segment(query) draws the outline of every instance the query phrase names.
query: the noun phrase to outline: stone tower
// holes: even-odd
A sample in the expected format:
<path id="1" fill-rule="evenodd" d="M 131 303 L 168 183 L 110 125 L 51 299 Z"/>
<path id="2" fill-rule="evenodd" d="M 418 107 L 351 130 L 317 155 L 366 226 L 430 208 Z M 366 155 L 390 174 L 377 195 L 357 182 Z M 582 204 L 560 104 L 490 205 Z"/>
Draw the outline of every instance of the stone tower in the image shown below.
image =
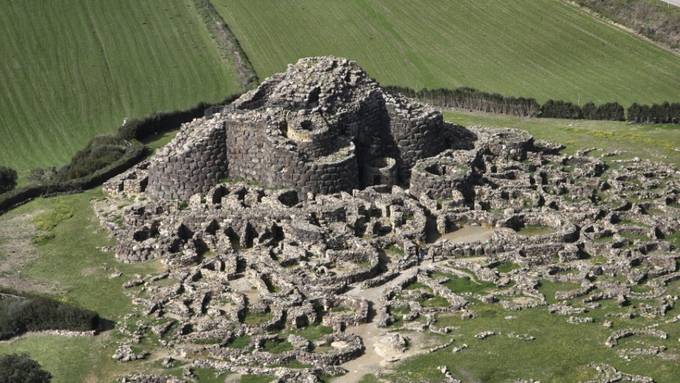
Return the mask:
<path id="1" fill-rule="evenodd" d="M 296 189 L 300 193 L 331 193 L 378 184 L 408 184 L 411 169 L 417 160 L 433 156 L 449 148 L 463 146 L 469 137 L 461 129 L 444 122 L 441 113 L 428 106 L 403 97 L 388 94 L 353 61 L 332 57 L 303 58 L 282 73 L 274 75 L 215 115 L 186 124 L 173 142 L 164 147 L 151 161 L 148 168 L 148 191 L 156 197 L 170 199 L 185 199 L 195 193 L 204 192 L 221 180 L 227 178 L 241 179 L 271 187 L 287 187 Z"/>

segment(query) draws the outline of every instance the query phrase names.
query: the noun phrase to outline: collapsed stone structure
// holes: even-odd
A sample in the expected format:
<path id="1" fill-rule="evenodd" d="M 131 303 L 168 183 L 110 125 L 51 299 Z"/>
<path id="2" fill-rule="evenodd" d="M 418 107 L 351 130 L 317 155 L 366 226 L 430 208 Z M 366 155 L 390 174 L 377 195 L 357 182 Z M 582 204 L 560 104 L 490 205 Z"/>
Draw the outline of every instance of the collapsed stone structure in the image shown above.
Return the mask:
<path id="1" fill-rule="evenodd" d="M 542 306 L 571 325 L 589 325 L 595 321 L 588 313 L 598 308 L 601 301 L 612 300 L 624 308 L 631 299 L 643 302 L 625 315 L 679 322 L 665 317 L 679 297 L 669 285 L 680 279 L 679 254 L 670 237 L 680 231 L 680 186 L 677 169 L 638 160 L 606 160 L 615 153 L 561 155 L 561 146 L 535 140 L 525 132 L 510 129 L 462 128 L 443 123 L 441 115 L 430 108 L 384 92 L 353 63 L 335 58 L 303 59 L 284 74 L 276 75 L 218 114 L 186 124 L 175 140 L 151 159 L 104 184 L 108 200 L 95 203 L 100 220 L 116 238 L 115 255 L 125 263 L 161 259 L 168 270 L 134 278 L 125 283 L 141 313 L 119 326 L 128 337 L 119 348 L 120 361 L 147 356 L 131 352 L 131 346 L 152 335 L 159 340 L 168 366 L 178 359 L 194 368 L 203 367 L 243 374 L 272 374 L 282 382 L 317 382 L 322 375 L 344 375 L 343 381 L 359 381 L 354 368 L 377 353 L 387 362 L 420 352 L 461 352 L 469 347 L 440 340 L 456 330 L 437 322 L 443 314 L 472 320 L 476 315 L 474 302 L 499 305 L 512 312 Z M 625 359 L 645 355 L 670 357 L 664 348 L 623 350 L 616 341 L 623 337 L 665 333 L 650 328 L 615 329 L 603 347 L 617 347 Z M 503 335 L 517 342 L 532 342 L 536 336 L 488 329 L 477 334 L 473 341 Z M 466 278 L 489 286 L 479 292 L 455 291 L 456 281 Z M 540 289 L 541 283 L 566 283 L 578 286 L 547 297 Z M 312 338 L 304 330 L 321 328 L 326 332 Z"/>
<path id="2" fill-rule="evenodd" d="M 303 193 L 332 193 L 377 184 L 406 184 L 417 160 L 435 155 L 447 148 L 467 145 L 471 138 L 466 131 L 444 122 L 441 113 L 428 106 L 402 97 L 387 94 L 355 63 L 345 59 L 319 57 L 302 59 L 283 73 L 272 76 L 255 89 L 242 96 L 223 111 L 203 120 L 196 121 L 182 131 L 174 142 L 163 149 L 149 164 L 148 192 L 155 197 L 185 199 L 198 192 L 205 192 L 224 178 L 240 179 L 255 182 L 267 187 L 289 187 Z"/>

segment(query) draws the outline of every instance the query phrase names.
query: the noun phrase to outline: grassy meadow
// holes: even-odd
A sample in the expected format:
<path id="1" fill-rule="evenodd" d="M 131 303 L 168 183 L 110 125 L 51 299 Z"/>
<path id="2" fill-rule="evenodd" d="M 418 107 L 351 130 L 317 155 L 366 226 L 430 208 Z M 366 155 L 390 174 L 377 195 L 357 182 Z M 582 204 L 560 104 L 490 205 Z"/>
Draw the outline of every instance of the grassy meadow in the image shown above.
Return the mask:
<path id="1" fill-rule="evenodd" d="M 212 0 L 237 37 L 261 78 L 283 70 L 300 57 L 331 54 L 355 59 L 373 76 L 384 84 L 409 86 L 413 88 L 468 86 L 509 95 L 531 96 L 543 101 L 552 98 L 584 103 L 590 100 L 598 102 L 615 101 L 627 105 L 635 101 L 647 103 L 665 100 L 680 100 L 680 57 L 642 40 L 638 37 L 590 16 L 578 8 L 560 0 L 462 0 L 458 1 L 360 0 L 337 1 L 331 0 Z"/>
<path id="2" fill-rule="evenodd" d="M 512 382 L 521 379 L 537 380 L 542 382 L 565 383 L 595 381 L 596 375 L 590 363 L 606 363 L 626 373 L 651 376 L 659 383 L 675 383 L 680 377 L 677 362 L 656 357 L 641 357 L 626 361 L 617 355 L 618 348 L 607 348 L 604 344 L 611 331 L 603 327 L 606 313 L 625 311 L 609 301 L 590 313 L 594 318 L 594 322 L 585 324 L 569 324 L 564 317 L 548 313 L 545 307 L 508 312 L 498 305 L 482 304 L 477 302 L 470 307 L 479 315 L 475 319 L 465 320 L 452 316 L 441 316 L 438 320 L 439 326 L 453 326 L 457 329 L 451 333 L 454 340 L 453 348 L 466 344 L 470 347 L 457 353 L 451 353 L 451 346 L 440 351 L 410 358 L 397 365 L 395 372 L 387 376 L 388 381 L 397 383 L 418 382 L 442 382 L 442 376 L 437 367 L 446 365 L 454 375 L 466 382 Z M 677 325 L 667 324 L 660 327 L 669 334 L 669 339 L 652 343 L 667 347 L 670 354 L 680 350 L 676 339 L 680 334 Z M 631 320 L 614 320 L 614 328 L 642 327 L 653 322 L 642 318 Z M 498 334 L 483 340 L 475 339 L 474 335 L 490 329 Z M 532 341 L 517 339 L 507 334 L 526 334 L 536 338 Z M 640 340 L 625 340 L 626 346 L 631 346 Z"/>
<path id="3" fill-rule="evenodd" d="M 190 0 L 63 0 L 57 1 L 23 0 L 19 1 L 3 1 L 0 16 L 0 53 L 3 58 L 0 62 L 0 164 L 13 167 L 23 175 L 31 168 L 63 164 L 94 135 L 114 131 L 125 118 L 140 117 L 154 112 L 189 107 L 201 101 L 217 101 L 240 90 L 232 66 L 220 59 L 216 46 Z"/>
<path id="4" fill-rule="evenodd" d="M 60 300 L 96 311 L 105 319 L 116 321 L 132 309 L 132 303 L 124 293 L 122 285 L 125 280 L 135 274 L 144 274 L 157 271 L 160 267 L 157 263 L 133 264 L 123 264 L 115 260 L 112 254 L 101 252 L 101 247 L 113 245 L 105 230 L 100 227 L 90 204 L 93 199 L 102 197 L 99 189 L 78 194 L 35 200 L 0 217 L 0 225 L 6 224 L 19 215 L 29 215 L 31 223 L 40 229 L 33 241 L 23 245 L 32 247 L 37 253 L 37 258 L 12 272 L 29 282 L 52 286 L 41 292 Z M 91 381 L 111 382 L 115 375 L 130 369 L 143 367 L 138 364 L 122 365 L 110 359 L 115 349 L 115 333 L 108 332 L 95 337 L 65 337 L 49 335 L 27 335 L 8 341 L 0 342 L 0 353 L 26 352 L 54 375 L 53 383 L 67 383 Z M 108 278 L 115 271 L 123 272 L 123 278 Z M 0 257 L 14 257 L 22 255 L 0 254 Z M 16 227 L 20 231 L 26 228 Z"/>

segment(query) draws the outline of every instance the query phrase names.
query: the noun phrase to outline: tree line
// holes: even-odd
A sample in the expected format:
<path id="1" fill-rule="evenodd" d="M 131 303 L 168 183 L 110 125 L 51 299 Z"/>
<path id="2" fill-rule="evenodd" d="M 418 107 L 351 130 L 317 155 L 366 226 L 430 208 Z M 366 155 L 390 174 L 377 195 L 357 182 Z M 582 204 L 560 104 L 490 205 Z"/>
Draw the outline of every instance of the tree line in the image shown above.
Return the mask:
<path id="1" fill-rule="evenodd" d="M 538 117 L 545 118 L 583 119 L 594 120 L 625 121 L 625 111 L 623 106 L 615 102 L 607 103 L 599 105 L 589 102 L 582 106 L 570 102 L 557 100 L 549 100 L 542 105 Z"/>
<path id="2" fill-rule="evenodd" d="M 387 86 L 383 88 L 390 93 L 398 93 L 411 98 L 416 98 L 433 105 L 450 107 L 465 110 L 514 115 L 521 117 L 532 117 L 537 115 L 540 110 L 540 105 L 535 99 L 531 98 L 505 96 L 495 93 L 489 93 L 481 91 L 468 87 L 461 87 L 453 89 L 437 88 L 439 89 L 424 89 L 417 91 L 411 88 L 396 86 Z"/>
<path id="3" fill-rule="evenodd" d="M 385 90 L 390 93 L 397 93 L 409 97 L 418 99 L 433 105 L 473 111 L 513 115 L 521 117 L 576 119 L 621 121 L 627 121 L 635 123 L 680 123 L 680 103 L 667 103 L 648 105 L 632 104 L 627 110 L 620 104 L 616 102 L 611 102 L 598 105 L 592 102 L 588 102 L 582 106 L 568 101 L 556 100 L 549 100 L 542 104 L 531 98 L 507 96 L 481 91 L 468 87 L 449 89 L 444 88 L 415 90 L 410 88 L 398 86 L 385 86 Z"/>
<path id="4" fill-rule="evenodd" d="M 646 105 L 642 105 L 635 103 L 628 108 L 628 121 L 636 123 L 667 123 L 680 124 L 680 103 L 670 103 L 666 102 L 661 104 Z"/>

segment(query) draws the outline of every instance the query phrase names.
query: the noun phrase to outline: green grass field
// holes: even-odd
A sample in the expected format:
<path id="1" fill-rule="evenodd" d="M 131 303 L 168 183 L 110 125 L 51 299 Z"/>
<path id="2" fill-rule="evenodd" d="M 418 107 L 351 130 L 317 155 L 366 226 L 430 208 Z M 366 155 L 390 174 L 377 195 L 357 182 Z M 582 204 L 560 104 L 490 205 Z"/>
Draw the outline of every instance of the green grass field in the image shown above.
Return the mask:
<path id="1" fill-rule="evenodd" d="M 651 376 L 659 383 L 676 383 L 680 377 L 677 362 L 653 357 L 643 357 L 625 361 L 616 354 L 617 349 L 606 348 L 603 344 L 611 332 L 601 326 L 605 312 L 624 311 L 607 301 L 604 308 L 594 310 L 590 313 L 595 319 L 595 323 L 574 325 L 566 322 L 566 318 L 547 313 L 546 307 L 519 311 L 507 311 L 496 305 L 473 303 L 472 308 L 480 315 L 472 320 L 462 320 L 456 317 L 440 317 L 439 326 L 455 326 L 456 330 L 452 334 L 455 347 L 468 343 L 469 349 L 453 354 L 449 348 L 408 359 L 397 365 L 396 372 L 388 375 L 388 381 L 398 383 L 415 382 L 442 382 L 442 375 L 436 367 L 446 365 L 455 375 L 467 382 L 511 382 L 520 379 L 535 379 L 543 382 L 560 383 L 585 382 L 595 378 L 594 369 L 587 366 L 593 362 L 607 363 L 627 373 Z M 669 333 L 669 339 L 657 342 L 668 347 L 669 352 L 678 352 L 677 337 L 680 333 L 677 326 L 670 324 L 660 327 Z M 640 327 L 651 324 L 647 319 L 637 318 L 633 320 L 614 320 L 615 328 Z M 498 335 L 479 341 L 473 335 L 486 330 L 494 330 Z M 525 341 L 506 336 L 511 333 L 535 336 L 535 341 Z M 508 315 L 513 316 L 511 320 L 505 319 Z"/>
<path id="2" fill-rule="evenodd" d="M 101 197 L 101 190 L 93 190 L 86 193 L 35 200 L 0 217 L 0 225 L 5 224 L 17 215 L 31 215 L 33 224 L 47 231 L 37 236 L 34 245 L 39 257 L 14 272 L 26 280 L 38 283 L 48 282 L 56 287 L 42 292 L 63 301 L 96 311 L 104 318 L 116 321 L 132 309 L 132 303 L 124 293 L 122 285 L 126 279 L 137 273 L 144 274 L 157 271 L 159 266 L 155 263 L 133 264 L 124 264 L 115 260 L 112 254 L 101 252 L 100 247 L 112 245 L 105 230 L 101 228 L 90 206 L 90 200 Z M 53 383 L 66 383 L 90 381 L 111 382 L 113 376 L 131 369 L 144 369 L 149 368 L 138 364 L 123 365 L 110 359 L 116 347 L 110 332 L 98 336 L 73 338 L 48 335 L 29 335 L 7 342 L 0 342 L 0 353 L 27 352 L 55 376 Z M 123 277 L 113 279 L 108 276 L 116 270 L 123 273 Z"/>
<path id="3" fill-rule="evenodd" d="M 233 30 L 261 78 L 280 71 L 300 57 L 329 54 L 353 58 L 383 84 L 403 85 L 415 88 L 468 86 L 509 95 L 531 96 L 543 101 L 554 98 L 584 103 L 590 100 L 598 102 L 618 101 L 626 105 L 636 101 L 645 103 L 671 99 L 680 100 L 680 56 L 668 52 L 631 34 L 596 19 L 577 8 L 559 0 L 462 0 L 458 1 L 358 0 L 339 1 L 327 0 L 213 0 L 227 23 Z"/>
<path id="4" fill-rule="evenodd" d="M 62 165 L 94 135 L 114 131 L 125 117 L 139 117 L 158 111 L 184 108 L 202 101 L 217 101 L 240 90 L 232 67 L 221 60 L 216 47 L 190 0 L 118 0 L 63 0 L 59 1 L 23 0 L 19 1 L 4 1 L 0 15 L 0 53 L 3 58 L 0 63 L 0 164 L 17 168 L 23 175 L 31 168 L 50 165 Z"/>

